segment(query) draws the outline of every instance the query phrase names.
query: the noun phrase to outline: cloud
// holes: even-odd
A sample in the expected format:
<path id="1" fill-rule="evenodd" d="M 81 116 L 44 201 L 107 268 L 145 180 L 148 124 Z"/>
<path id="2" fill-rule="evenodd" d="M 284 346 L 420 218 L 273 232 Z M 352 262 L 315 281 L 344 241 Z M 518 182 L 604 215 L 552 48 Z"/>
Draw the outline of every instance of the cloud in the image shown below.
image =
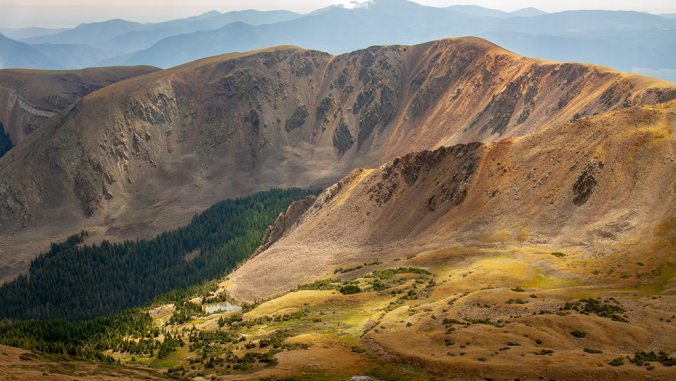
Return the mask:
<path id="1" fill-rule="evenodd" d="M 369 4 L 373 2 L 373 0 L 334 0 L 334 2 L 337 6 L 349 9 L 368 8 Z"/>

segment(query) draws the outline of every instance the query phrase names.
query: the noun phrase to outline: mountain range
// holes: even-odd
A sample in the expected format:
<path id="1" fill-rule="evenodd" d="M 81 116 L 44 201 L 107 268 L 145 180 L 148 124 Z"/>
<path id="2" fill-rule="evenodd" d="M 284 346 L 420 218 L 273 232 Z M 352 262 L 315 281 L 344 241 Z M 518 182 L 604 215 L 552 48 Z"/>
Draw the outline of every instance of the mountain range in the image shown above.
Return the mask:
<path id="1" fill-rule="evenodd" d="M 150 236 L 188 221 L 193 214 L 221 200 L 275 187 L 328 187 L 357 167 L 373 167 L 410 152 L 470 142 L 485 142 L 526 135 L 554 125 L 620 108 L 665 102 L 676 97 L 676 85 L 593 65 L 556 63 L 518 56 L 481 39 L 463 38 L 406 46 L 374 47 L 338 56 L 310 50 L 288 47 L 213 57 L 115 83 L 83 97 L 43 124 L 0 160 L 0 228 L 7 251 L 4 276 L 14 276 L 47 241 L 87 228 L 98 232 L 96 240 Z M 9 131 L 25 129 L 19 121 Z"/>
<path id="2" fill-rule="evenodd" d="M 26 60 L 12 65 L 20 67 L 42 67 L 51 65 L 54 69 L 106 65 L 148 65 L 167 68 L 209 56 L 232 52 L 240 52 L 281 45 L 294 45 L 335 54 L 340 54 L 374 45 L 413 44 L 449 37 L 472 36 L 482 37 L 518 54 L 559 61 L 594 63 L 624 71 L 674 69 L 676 46 L 676 21 L 667 17 L 635 12 L 603 11 L 571 11 L 547 14 L 532 7 L 510 13 L 474 6 L 428 7 L 404 0 L 377 0 L 365 8 L 347 9 L 337 6 L 329 7 L 304 15 L 283 11 L 260 12 L 251 10 L 221 14 L 213 12 L 185 19 L 152 24 L 143 24 L 118 20 L 81 25 L 69 30 L 20 39 L 48 56 L 50 61 L 36 57 L 36 64 Z M 8 54 L 0 49 L 0 57 Z"/>

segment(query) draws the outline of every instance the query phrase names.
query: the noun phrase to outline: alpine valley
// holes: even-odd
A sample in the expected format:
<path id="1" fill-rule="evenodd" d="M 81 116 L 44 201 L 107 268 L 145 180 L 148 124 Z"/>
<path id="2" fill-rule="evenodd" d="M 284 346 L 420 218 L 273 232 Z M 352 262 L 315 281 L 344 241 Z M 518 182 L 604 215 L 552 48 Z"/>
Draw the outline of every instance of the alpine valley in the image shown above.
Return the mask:
<path id="1" fill-rule="evenodd" d="M 521 56 L 475 36 L 404 45 L 375 46 L 338 55 L 288 45 L 209 57 L 166 69 L 149 66 L 120 66 L 63 71 L 0 69 L 0 122 L 7 151 L 0 159 L 0 349 L 0 378 L 42 380 L 188 379 L 196 380 L 671 380 L 676 372 L 676 128 L 676 84 L 591 64 L 557 62 Z M 280 13 L 283 22 L 294 23 L 294 15 Z"/>

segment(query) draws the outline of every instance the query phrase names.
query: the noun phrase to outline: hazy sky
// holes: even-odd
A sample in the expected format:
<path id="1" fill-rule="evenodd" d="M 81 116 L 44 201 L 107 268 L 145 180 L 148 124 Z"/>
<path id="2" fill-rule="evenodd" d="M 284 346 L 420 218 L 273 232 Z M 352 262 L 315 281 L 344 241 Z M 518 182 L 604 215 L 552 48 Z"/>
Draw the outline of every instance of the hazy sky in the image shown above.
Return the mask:
<path id="1" fill-rule="evenodd" d="M 264 10 L 283 9 L 304 13 L 334 4 L 349 3 L 350 0 L 192 0 L 36 0 L 0 0 L 0 27 L 19 27 L 34 26 L 57 27 L 71 27 L 83 22 L 91 22 L 108 20 L 114 18 L 123 18 L 131 21 L 146 22 L 154 22 L 196 15 L 211 10 L 225 12 L 234 10 L 253 9 Z M 573 9 L 592 9 L 644 11 L 657 14 L 662 13 L 676 13 L 676 0 L 569 0 L 565 1 L 503 0 L 413 0 L 422 4 L 440 7 L 470 4 L 506 11 L 512 11 L 527 7 L 535 7 L 548 12 L 555 12 Z"/>

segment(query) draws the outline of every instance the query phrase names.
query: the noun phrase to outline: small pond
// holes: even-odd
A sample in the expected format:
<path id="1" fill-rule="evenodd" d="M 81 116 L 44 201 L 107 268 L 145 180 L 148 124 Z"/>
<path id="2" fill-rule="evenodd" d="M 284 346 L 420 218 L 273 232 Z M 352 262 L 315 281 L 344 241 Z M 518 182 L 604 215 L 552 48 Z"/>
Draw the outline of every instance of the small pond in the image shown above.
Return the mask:
<path id="1" fill-rule="evenodd" d="M 222 303 L 208 304 L 202 305 L 202 309 L 209 314 L 217 312 L 233 312 L 242 310 L 242 307 L 226 302 Z"/>

